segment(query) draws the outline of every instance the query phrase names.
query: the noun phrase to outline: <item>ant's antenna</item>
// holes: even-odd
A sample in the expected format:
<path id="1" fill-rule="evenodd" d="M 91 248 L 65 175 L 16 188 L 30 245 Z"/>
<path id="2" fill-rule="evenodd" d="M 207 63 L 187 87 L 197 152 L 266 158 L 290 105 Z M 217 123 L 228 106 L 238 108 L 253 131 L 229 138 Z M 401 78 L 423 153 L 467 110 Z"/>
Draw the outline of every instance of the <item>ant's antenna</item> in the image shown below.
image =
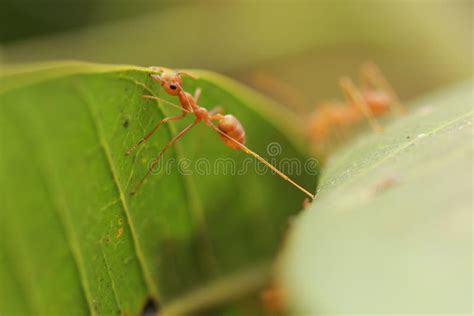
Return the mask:
<path id="1" fill-rule="evenodd" d="M 313 200 L 315 199 L 315 195 L 312 194 L 301 186 L 295 182 L 282 172 L 268 162 L 263 158 L 253 151 L 248 148 L 244 145 L 235 139 L 225 133 L 218 128 L 213 124 L 211 122 L 210 126 L 220 134 L 236 144 L 247 154 L 251 155 L 256 159 L 264 164 L 277 174 L 282 178 L 290 183 L 308 196 Z"/>

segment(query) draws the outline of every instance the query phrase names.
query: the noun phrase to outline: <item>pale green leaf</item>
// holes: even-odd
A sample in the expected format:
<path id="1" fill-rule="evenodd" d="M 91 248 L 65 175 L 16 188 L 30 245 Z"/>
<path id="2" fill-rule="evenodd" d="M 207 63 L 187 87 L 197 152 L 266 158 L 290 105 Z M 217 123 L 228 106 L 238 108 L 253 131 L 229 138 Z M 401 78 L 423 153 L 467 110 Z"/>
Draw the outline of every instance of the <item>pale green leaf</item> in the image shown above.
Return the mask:
<path id="1" fill-rule="evenodd" d="M 311 315 L 345 313 L 365 315 L 379 313 L 419 314 L 423 313 L 470 314 L 472 289 L 472 228 L 473 106 L 472 83 L 461 85 L 420 100 L 413 105 L 409 114 L 396 120 L 386 128 L 384 134 L 367 136 L 338 154 L 329 163 L 322 178 L 317 199 L 296 221 L 282 260 L 281 273 L 283 286 L 288 293 L 291 306 L 296 314 Z"/>

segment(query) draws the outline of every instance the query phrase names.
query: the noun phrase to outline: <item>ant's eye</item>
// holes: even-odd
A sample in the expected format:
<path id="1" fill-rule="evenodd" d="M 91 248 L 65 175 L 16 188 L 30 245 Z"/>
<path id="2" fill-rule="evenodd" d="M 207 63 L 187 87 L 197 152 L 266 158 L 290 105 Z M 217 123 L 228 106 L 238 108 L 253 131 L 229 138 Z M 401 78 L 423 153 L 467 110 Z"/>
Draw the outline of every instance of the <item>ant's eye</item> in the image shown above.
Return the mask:
<path id="1" fill-rule="evenodd" d="M 176 85 L 171 84 L 169 87 L 171 88 L 169 89 L 176 90 L 177 86 L 176 88 Z"/>

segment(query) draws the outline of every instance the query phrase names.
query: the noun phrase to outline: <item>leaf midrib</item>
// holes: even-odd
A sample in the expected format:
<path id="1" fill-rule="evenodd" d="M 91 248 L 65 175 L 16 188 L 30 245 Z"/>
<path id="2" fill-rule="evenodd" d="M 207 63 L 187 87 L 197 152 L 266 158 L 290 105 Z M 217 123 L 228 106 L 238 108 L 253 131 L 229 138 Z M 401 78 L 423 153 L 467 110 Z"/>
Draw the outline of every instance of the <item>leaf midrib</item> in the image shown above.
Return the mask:
<path id="1" fill-rule="evenodd" d="M 136 226 L 130 213 L 130 209 L 128 205 L 124 190 L 121 186 L 109 145 L 104 135 L 99 118 L 92 104 L 94 104 L 93 97 L 84 90 L 80 88 L 80 93 L 86 97 L 85 102 L 96 130 L 96 134 L 105 157 L 115 185 L 119 194 L 122 207 L 126 217 L 133 241 L 135 250 L 142 272 L 143 277 L 149 293 L 158 301 L 161 297 L 158 287 L 153 281 L 152 275 L 146 261 L 140 240 L 137 236 Z M 188 208 L 197 222 L 204 235 L 204 239 L 200 242 L 205 242 L 208 256 L 210 267 L 215 273 L 217 259 L 212 255 L 211 246 L 208 239 L 205 227 L 205 215 L 196 194 L 196 188 L 190 177 L 179 177 L 180 181 L 187 196 Z M 153 91 L 143 83 L 128 77 L 123 78 L 144 89 L 149 93 L 154 95 Z M 165 127 L 170 135 L 174 135 L 174 123 L 168 122 Z M 174 149 L 176 157 L 182 156 L 182 149 L 179 143 Z M 162 117 L 169 116 L 160 105 L 158 108 Z M 129 172 L 133 174 L 134 168 Z"/>

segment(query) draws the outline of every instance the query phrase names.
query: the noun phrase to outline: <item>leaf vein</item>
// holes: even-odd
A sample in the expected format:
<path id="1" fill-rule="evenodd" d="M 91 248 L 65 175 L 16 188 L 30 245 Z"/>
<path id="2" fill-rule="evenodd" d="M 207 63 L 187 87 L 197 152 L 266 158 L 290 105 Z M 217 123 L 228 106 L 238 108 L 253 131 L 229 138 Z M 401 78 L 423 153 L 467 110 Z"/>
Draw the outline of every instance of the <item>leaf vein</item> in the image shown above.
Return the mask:
<path id="1" fill-rule="evenodd" d="M 106 266 L 107 274 L 110 280 L 113 293 L 116 304 L 121 311 L 122 311 L 122 307 L 118 294 L 114 280 L 112 276 L 112 272 L 106 255 L 104 251 L 104 246 L 101 240 L 101 250 L 103 258 L 104 261 Z"/>

